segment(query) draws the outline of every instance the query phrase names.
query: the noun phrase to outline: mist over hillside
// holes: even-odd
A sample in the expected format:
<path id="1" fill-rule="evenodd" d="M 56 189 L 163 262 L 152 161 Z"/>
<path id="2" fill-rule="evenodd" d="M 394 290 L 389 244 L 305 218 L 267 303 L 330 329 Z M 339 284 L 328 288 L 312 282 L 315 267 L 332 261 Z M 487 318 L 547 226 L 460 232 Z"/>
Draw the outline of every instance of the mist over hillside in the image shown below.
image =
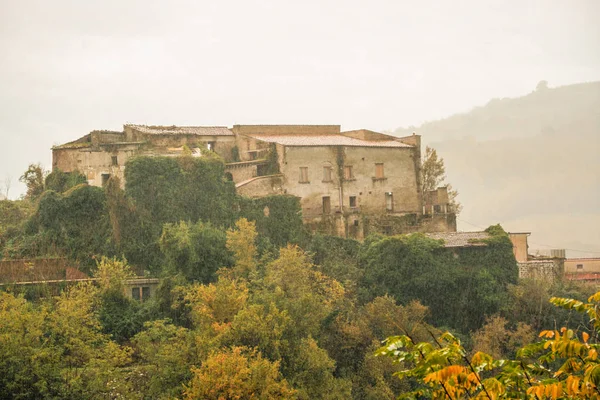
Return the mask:
<path id="1" fill-rule="evenodd" d="M 472 230 L 499 222 L 510 231 L 531 231 L 530 251 L 535 253 L 535 249 L 567 248 L 568 257 L 600 256 L 600 158 L 600 81 L 549 88 L 542 83 L 531 93 L 518 98 L 493 99 L 483 106 L 436 121 L 428 122 L 419 127 L 399 128 L 394 134 L 405 135 L 414 131 L 423 136 L 424 144 L 435 148 L 445 161 L 448 182 L 460 192 L 459 199 L 465 207 L 459 218 L 459 230 Z"/>

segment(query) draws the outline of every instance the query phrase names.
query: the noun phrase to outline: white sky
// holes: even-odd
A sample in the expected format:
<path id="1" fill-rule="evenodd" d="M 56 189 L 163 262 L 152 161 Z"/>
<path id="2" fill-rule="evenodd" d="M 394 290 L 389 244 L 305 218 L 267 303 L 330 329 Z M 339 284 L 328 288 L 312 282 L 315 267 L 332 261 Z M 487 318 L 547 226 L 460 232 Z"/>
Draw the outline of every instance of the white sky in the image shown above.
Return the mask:
<path id="1" fill-rule="evenodd" d="M 227 125 L 238 123 L 339 123 L 344 128 L 392 129 L 436 119 L 486 103 L 490 98 L 519 96 L 531 92 L 542 78 L 553 86 L 600 79 L 600 0 L 420 1 L 279 1 L 21 0 L 0 0 L 0 186 L 7 176 L 12 177 L 11 198 L 19 197 L 24 188 L 16 180 L 32 161 L 51 166 L 50 146 L 75 139 L 95 129 L 120 129 L 125 122 L 152 124 Z"/>

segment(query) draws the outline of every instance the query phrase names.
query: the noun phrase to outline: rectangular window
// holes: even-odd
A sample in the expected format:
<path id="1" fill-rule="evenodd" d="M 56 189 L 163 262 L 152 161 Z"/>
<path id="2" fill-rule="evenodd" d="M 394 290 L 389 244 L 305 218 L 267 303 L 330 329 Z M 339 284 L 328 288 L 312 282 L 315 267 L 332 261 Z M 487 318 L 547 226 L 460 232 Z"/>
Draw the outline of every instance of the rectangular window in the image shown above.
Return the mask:
<path id="1" fill-rule="evenodd" d="M 299 182 L 302 183 L 309 183 L 308 176 L 308 167 L 300 167 L 300 171 Z"/>
<path id="2" fill-rule="evenodd" d="M 388 211 L 393 211 L 393 193 L 391 192 L 387 192 L 385 193 L 386 209 Z"/>
<path id="3" fill-rule="evenodd" d="M 142 294 L 142 301 L 145 301 L 150 298 L 150 287 L 143 287 L 141 288 Z"/>
<path id="4" fill-rule="evenodd" d="M 101 174 L 101 180 L 102 186 L 106 186 L 111 175 L 109 174 Z"/>
<path id="5" fill-rule="evenodd" d="M 330 198 L 329 196 L 325 196 L 322 198 L 323 206 L 323 214 L 330 214 L 331 210 L 331 205 Z"/>
<path id="6" fill-rule="evenodd" d="M 113 166 L 117 166 L 118 164 L 118 157 L 116 155 L 112 155 L 114 156 L 111 156 L 111 163 Z"/>
<path id="7" fill-rule="evenodd" d="M 344 178 L 347 180 L 353 179 L 354 178 L 353 171 L 353 167 L 351 166 L 344 166 Z"/>
<path id="8" fill-rule="evenodd" d="M 376 163 L 375 166 L 375 178 L 378 179 L 383 179 L 384 177 L 384 164 L 382 163 Z"/>
<path id="9" fill-rule="evenodd" d="M 583 270 L 583 264 L 577 264 L 576 266 L 577 270 Z"/>
<path id="10" fill-rule="evenodd" d="M 328 166 L 325 166 L 323 169 L 323 182 L 331 182 L 332 180 L 332 167 Z"/>
<path id="11" fill-rule="evenodd" d="M 352 209 L 353 208 L 357 207 L 357 200 L 356 196 L 350 196 L 349 199 L 349 205 Z"/>
<path id="12" fill-rule="evenodd" d="M 132 290 L 132 298 L 139 301 L 141 298 L 141 296 L 140 287 L 133 287 Z"/>

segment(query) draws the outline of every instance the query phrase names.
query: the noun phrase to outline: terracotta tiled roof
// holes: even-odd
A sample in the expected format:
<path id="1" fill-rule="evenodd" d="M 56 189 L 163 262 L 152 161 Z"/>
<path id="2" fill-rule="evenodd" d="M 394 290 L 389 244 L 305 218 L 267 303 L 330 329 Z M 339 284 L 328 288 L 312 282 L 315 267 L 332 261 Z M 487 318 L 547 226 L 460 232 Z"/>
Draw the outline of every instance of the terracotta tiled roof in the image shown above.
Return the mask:
<path id="1" fill-rule="evenodd" d="M 444 240 L 445 247 L 471 247 L 486 246 L 486 244 L 481 242 L 482 240 L 487 239 L 491 237 L 487 232 L 451 232 L 447 233 L 426 233 L 425 235 L 430 238 L 438 240 L 440 239 Z"/>
<path id="2" fill-rule="evenodd" d="M 175 134 L 188 135 L 211 136 L 233 136 L 233 132 L 226 127 L 222 126 L 152 126 L 128 124 L 124 126 L 135 129 L 136 131 L 148 134 Z"/>
<path id="3" fill-rule="evenodd" d="M 327 135 L 270 135 L 250 134 L 249 136 L 262 141 L 276 143 L 287 146 L 343 146 L 366 147 L 383 147 L 410 148 L 411 146 L 396 140 L 372 141 L 368 141 L 335 134 Z"/>

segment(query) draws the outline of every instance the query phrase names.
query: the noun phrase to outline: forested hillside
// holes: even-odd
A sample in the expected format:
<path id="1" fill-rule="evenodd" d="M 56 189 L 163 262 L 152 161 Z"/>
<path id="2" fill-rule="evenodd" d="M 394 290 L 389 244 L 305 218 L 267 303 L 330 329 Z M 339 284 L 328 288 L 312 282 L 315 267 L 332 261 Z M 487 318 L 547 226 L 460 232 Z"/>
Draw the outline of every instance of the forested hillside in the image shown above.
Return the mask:
<path id="1" fill-rule="evenodd" d="M 81 176 L 54 171 L 45 180 L 33 179 L 24 201 L 0 201 L 0 256 L 4 258 L 62 256 L 79 265 L 98 281 L 67 286 L 57 296 L 50 285 L 3 285 L 0 299 L 0 398 L 21 399 L 125 398 L 130 399 L 392 399 L 415 388 L 416 381 L 400 381 L 395 374 L 401 366 L 374 354 L 386 337 L 400 334 L 432 344 L 433 337 L 448 329 L 462 340 L 467 352 L 486 351 L 497 357 L 514 357 L 518 348 L 535 340 L 536 331 L 568 323 L 585 326 L 585 318 L 551 306 L 548 301 L 553 294 L 586 299 L 591 289 L 555 283 L 520 281 L 510 241 L 501 226 L 490 226 L 484 245 L 453 250 L 421 234 L 369 237 L 363 242 L 304 231 L 298 198 L 277 195 L 254 200 L 238 196 L 232 183 L 224 178 L 224 163 L 209 154 L 205 157 L 135 158 L 126 165 L 127 186 L 124 191 L 113 177 L 103 189 L 81 183 Z M 124 280 L 135 275 L 161 278 L 156 295 L 143 302 L 124 296 Z"/>
<path id="2" fill-rule="evenodd" d="M 547 249 L 548 245 L 558 248 L 600 251 L 600 212 L 597 205 L 600 197 L 600 159 L 598 155 L 600 148 L 600 82 L 586 83 L 550 88 L 541 82 L 533 93 L 517 98 L 493 99 L 486 105 L 467 112 L 407 129 L 397 129 L 396 134 L 402 135 L 415 131 L 422 135 L 424 142 L 436 149 L 445 162 L 448 180 L 460 193 L 459 200 L 464 206 L 459 222 L 459 229 L 468 230 L 476 229 L 472 224 L 482 227 L 500 221 L 507 230 L 532 232 L 532 248 Z M 597 253 L 567 251 L 569 257 L 597 256 Z"/>

